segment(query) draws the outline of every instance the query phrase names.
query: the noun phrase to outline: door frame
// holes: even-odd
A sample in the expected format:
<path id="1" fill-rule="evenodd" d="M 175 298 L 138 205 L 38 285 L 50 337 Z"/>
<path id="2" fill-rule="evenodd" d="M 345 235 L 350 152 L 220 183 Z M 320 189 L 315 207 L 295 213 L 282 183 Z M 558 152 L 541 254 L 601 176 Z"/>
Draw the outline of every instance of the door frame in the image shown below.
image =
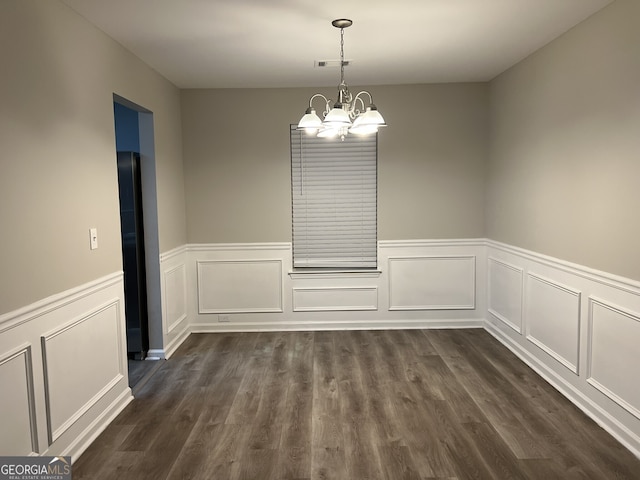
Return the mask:
<path id="1" fill-rule="evenodd" d="M 148 360 L 164 358 L 164 340 L 162 320 L 160 254 L 159 247 L 158 218 L 155 148 L 153 120 L 153 112 L 125 98 L 114 93 L 112 101 L 138 112 L 138 120 L 142 193 L 142 199 L 145 257 L 149 343 L 149 349 L 146 356 Z"/>

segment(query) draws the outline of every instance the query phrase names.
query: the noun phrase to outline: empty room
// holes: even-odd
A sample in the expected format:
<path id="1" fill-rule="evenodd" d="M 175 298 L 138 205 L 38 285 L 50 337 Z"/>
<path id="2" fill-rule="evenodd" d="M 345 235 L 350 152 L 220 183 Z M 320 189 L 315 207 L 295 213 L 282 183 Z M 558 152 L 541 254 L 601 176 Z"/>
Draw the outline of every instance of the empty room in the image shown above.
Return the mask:
<path id="1" fill-rule="evenodd" d="M 0 4 L 0 146 L 0 220 L 2 244 L 0 251 L 0 459 L 53 457 L 69 463 L 74 479 L 468 479 L 640 478 L 640 215 L 640 3 L 636 0 L 400 0 L 395 2 L 167 0 L 3 0 Z"/>

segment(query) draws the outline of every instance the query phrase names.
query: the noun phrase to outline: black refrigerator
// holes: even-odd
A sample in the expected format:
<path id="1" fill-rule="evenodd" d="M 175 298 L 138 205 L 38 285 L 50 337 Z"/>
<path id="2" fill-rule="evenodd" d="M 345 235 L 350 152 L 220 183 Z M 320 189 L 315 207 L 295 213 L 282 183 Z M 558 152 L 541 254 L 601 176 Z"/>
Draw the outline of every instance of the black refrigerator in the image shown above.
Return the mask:
<path id="1" fill-rule="evenodd" d="M 123 263 L 125 296 L 125 306 L 128 356 L 133 359 L 140 360 L 144 359 L 149 347 L 147 304 L 143 216 L 140 154 L 135 152 L 117 152 L 117 158 Z"/>

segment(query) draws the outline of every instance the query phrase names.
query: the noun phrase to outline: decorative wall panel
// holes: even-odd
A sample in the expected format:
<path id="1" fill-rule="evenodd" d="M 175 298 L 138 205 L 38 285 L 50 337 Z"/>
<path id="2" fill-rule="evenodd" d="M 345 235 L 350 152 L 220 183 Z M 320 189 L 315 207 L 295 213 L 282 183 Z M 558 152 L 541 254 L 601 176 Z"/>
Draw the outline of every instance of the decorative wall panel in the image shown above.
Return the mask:
<path id="1" fill-rule="evenodd" d="M 362 310 L 377 310 L 377 287 L 327 287 L 325 288 L 293 288 L 293 311 L 297 312 L 310 311 L 339 311 Z"/>
<path id="2" fill-rule="evenodd" d="M 640 390 L 637 371 L 640 357 L 640 282 L 593 269 L 556 258 L 487 239 L 487 261 L 489 285 L 486 329 L 545 379 L 634 453 L 640 457 Z M 525 338 L 495 314 L 506 317 L 507 308 L 497 308 L 505 295 L 517 298 L 514 292 L 506 293 L 520 284 L 516 271 L 522 271 L 524 276 L 522 329 L 526 334 Z M 506 268 L 514 272 L 502 276 L 510 277 L 509 284 L 498 279 Z"/>
<path id="3" fill-rule="evenodd" d="M 180 264 L 164 272 L 164 296 L 167 333 L 171 333 L 178 325 L 186 319 L 187 315 L 186 302 L 187 302 L 186 279 L 186 270 L 184 264 Z"/>
<path id="4" fill-rule="evenodd" d="M 592 297 L 589 301 L 589 352 L 587 381 L 593 386 L 640 419 L 640 382 L 637 369 L 640 365 L 640 316 Z"/>
<path id="5" fill-rule="evenodd" d="M 561 285 L 537 275 L 530 273 L 527 278 L 526 320 L 526 327 L 527 339 L 539 347 L 574 373 L 578 375 L 580 319 L 580 292 Z"/>
<path id="6" fill-rule="evenodd" d="M 254 313 L 283 312 L 282 287 L 282 262 L 278 260 L 266 259 L 268 260 L 217 260 L 197 261 L 198 310 L 200 314 L 215 313 Z"/>
<path id="7" fill-rule="evenodd" d="M 523 269 L 503 261 L 498 260 L 494 258 L 489 258 L 488 267 L 489 276 L 488 295 L 488 312 L 512 328 L 518 333 L 522 332 L 523 276 Z"/>
<path id="8" fill-rule="evenodd" d="M 126 355 L 120 342 L 121 332 L 120 303 L 117 299 L 57 329 L 42 336 L 42 347 L 45 372 L 45 388 L 49 434 L 49 443 L 53 442 L 123 377 L 123 360 Z"/>
<path id="9" fill-rule="evenodd" d="M 0 451 L 2 455 L 12 455 L 21 456 L 33 454 L 38 451 L 35 411 L 33 392 L 33 372 L 31 358 L 31 347 L 27 345 L 14 352 L 0 356 L 0 383 L 2 391 L 0 398 L 0 422 L 2 433 L 0 437 Z"/>
<path id="10" fill-rule="evenodd" d="M 420 310 L 475 309 L 475 256 L 460 256 L 433 256 L 389 257 L 388 263 L 389 277 L 389 310 Z"/>

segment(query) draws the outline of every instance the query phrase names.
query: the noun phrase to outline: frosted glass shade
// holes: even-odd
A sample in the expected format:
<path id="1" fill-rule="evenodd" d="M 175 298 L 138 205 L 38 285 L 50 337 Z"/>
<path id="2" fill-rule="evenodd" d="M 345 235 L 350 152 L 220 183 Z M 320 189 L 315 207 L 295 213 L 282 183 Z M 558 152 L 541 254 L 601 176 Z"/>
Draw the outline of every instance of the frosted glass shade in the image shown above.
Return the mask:
<path id="1" fill-rule="evenodd" d="M 348 112 L 343 109 L 338 107 L 334 107 L 326 116 L 324 121 L 324 125 L 330 127 L 336 127 L 347 126 L 351 125 L 351 120 L 349 116 Z"/>
<path id="2" fill-rule="evenodd" d="M 312 133 L 322 128 L 323 126 L 322 120 L 320 118 L 316 113 L 315 109 L 309 108 L 300 120 L 297 128 L 302 130 L 303 129 L 308 133 Z"/>
<path id="3" fill-rule="evenodd" d="M 375 106 L 368 106 L 365 112 L 358 117 L 358 121 L 359 119 L 363 125 L 371 125 L 386 126 L 386 122 Z"/>
<path id="4" fill-rule="evenodd" d="M 349 130 L 350 133 L 361 135 L 365 135 L 375 133 L 379 130 L 377 125 L 366 125 L 368 124 L 360 125 L 356 125 L 355 121 L 354 124 Z"/>
<path id="5" fill-rule="evenodd" d="M 322 138 L 330 138 L 334 137 L 338 135 L 340 130 L 339 128 L 323 128 L 318 131 L 317 137 Z"/>
<path id="6" fill-rule="evenodd" d="M 374 106 L 368 106 L 365 112 L 359 115 L 355 120 L 352 127 L 349 130 L 350 133 L 361 134 L 361 135 L 374 133 L 378 131 L 378 127 L 386 126 L 384 119 Z"/>

